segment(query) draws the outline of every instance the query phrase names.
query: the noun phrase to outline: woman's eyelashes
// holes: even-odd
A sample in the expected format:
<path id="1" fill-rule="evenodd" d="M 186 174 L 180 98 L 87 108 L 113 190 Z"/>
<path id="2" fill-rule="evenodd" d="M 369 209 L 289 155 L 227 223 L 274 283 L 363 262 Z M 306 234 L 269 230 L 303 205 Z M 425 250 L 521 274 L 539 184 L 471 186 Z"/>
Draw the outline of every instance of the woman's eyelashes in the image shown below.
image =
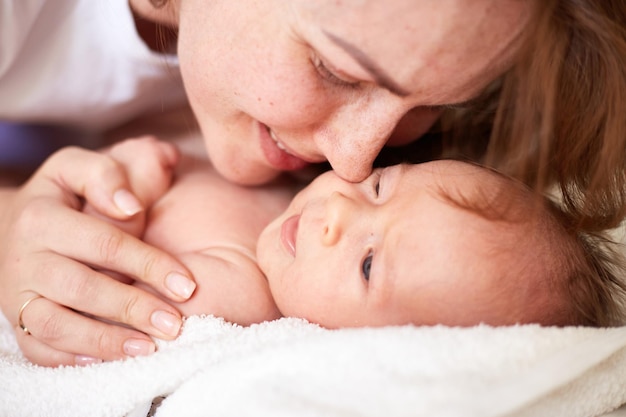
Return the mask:
<path id="1" fill-rule="evenodd" d="M 359 81 L 348 81 L 340 77 L 330 70 L 326 64 L 322 60 L 318 55 L 313 55 L 312 62 L 317 72 L 324 80 L 336 85 L 344 87 L 355 88 L 359 86 Z"/>
<path id="2" fill-rule="evenodd" d="M 367 281 L 369 281 L 371 269 L 373 258 L 373 253 L 370 249 L 367 256 L 363 259 L 361 267 L 361 271 L 363 278 Z"/>

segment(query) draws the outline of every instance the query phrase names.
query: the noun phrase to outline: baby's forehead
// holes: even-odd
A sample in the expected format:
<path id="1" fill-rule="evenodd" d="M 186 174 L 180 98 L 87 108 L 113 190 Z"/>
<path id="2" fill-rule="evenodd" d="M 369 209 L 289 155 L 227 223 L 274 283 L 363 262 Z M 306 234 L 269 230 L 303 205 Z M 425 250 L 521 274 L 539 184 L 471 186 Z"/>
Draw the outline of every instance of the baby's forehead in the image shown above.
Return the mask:
<path id="1" fill-rule="evenodd" d="M 452 160 L 441 160 L 423 164 L 427 174 L 425 185 L 430 190 L 431 194 L 456 208 L 465 210 L 491 220 L 507 220 L 513 222 L 528 222 L 537 215 L 545 214 L 545 208 L 539 196 L 522 183 L 489 168 L 472 163 Z M 406 173 L 414 176 L 421 175 L 417 168 Z"/>
<path id="2" fill-rule="evenodd" d="M 457 184 L 461 184 L 465 186 L 477 187 L 486 182 L 495 184 L 508 182 L 513 180 L 489 168 L 474 163 L 456 160 L 436 160 L 417 164 L 402 164 L 405 180 L 422 186 L 435 185 L 442 187 L 453 186 Z"/>
<path id="3" fill-rule="evenodd" d="M 411 261 L 397 260 L 409 266 L 397 270 L 403 279 L 423 284 L 424 280 L 443 286 L 442 299 L 447 300 L 450 295 L 450 288 L 459 289 L 457 302 L 470 293 L 474 298 L 467 299 L 463 313 L 467 315 L 470 304 L 476 307 L 475 313 L 485 320 L 490 318 L 494 324 L 504 324 L 508 321 L 544 321 L 543 315 L 550 313 L 550 308 L 544 306 L 545 314 L 535 307 L 550 297 L 545 278 L 550 272 L 555 241 L 545 237 L 555 235 L 556 222 L 546 220 L 552 218 L 551 212 L 532 191 L 520 183 L 489 169 L 455 160 L 422 165 L 426 171 L 419 173 L 420 167 L 408 167 L 407 175 L 414 176 L 421 175 L 421 184 L 430 187 L 432 196 L 450 209 L 441 209 L 441 205 L 426 213 L 417 209 L 412 214 L 423 219 L 424 224 L 432 226 L 432 230 L 406 227 L 402 236 L 406 241 L 402 244 L 410 250 L 407 256 Z M 427 239 L 429 244 L 411 245 L 410 239 L 417 241 Z M 533 306 L 533 310 L 525 311 L 523 306 Z M 448 285 L 443 285 L 452 279 L 458 282 Z M 409 221 L 409 226 L 415 226 L 416 222 Z M 431 263 L 429 270 L 423 268 Z"/>
<path id="4" fill-rule="evenodd" d="M 424 171 L 431 176 L 432 181 L 440 181 L 447 183 L 462 182 L 468 184 L 473 184 L 480 185 L 483 181 L 496 182 L 513 182 L 513 180 L 494 170 L 471 162 L 456 160 L 437 160 L 416 164 L 409 168 L 409 175 L 425 175 L 418 171 Z"/>

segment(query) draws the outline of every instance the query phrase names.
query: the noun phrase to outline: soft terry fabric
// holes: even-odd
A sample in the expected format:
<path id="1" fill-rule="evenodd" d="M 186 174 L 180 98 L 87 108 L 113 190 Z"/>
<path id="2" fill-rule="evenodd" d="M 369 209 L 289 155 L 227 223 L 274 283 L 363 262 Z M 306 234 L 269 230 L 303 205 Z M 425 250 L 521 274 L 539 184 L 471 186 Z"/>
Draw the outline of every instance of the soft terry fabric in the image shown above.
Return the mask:
<path id="1" fill-rule="evenodd" d="M 481 326 L 471 328 L 423 327 L 406 326 L 377 329 L 349 329 L 329 331 L 297 319 L 284 319 L 245 328 L 211 317 L 193 317 L 186 320 L 182 336 L 174 342 L 159 343 L 159 351 L 152 356 L 80 368 L 72 367 L 48 369 L 27 364 L 19 353 L 9 324 L 0 319 L 0 416 L 30 416 L 145 416 L 154 397 L 169 395 L 156 410 L 156 417 L 205 416 L 475 416 L 598 416 L 626 403 L 626 329 L 547 328 L 531 325 L 496 328 Z"/>

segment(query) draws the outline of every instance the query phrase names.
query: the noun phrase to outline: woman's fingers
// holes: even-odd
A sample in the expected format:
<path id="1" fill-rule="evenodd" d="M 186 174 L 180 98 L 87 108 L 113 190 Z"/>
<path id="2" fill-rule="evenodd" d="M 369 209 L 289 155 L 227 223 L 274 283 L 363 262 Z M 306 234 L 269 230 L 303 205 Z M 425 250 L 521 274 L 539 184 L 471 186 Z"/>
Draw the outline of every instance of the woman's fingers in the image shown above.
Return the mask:
<path id="1" fill-rule="evenodd" d="M 72 365 L 83 365 L 99 362 L 103 360 L 115 360 L 130 356 L 137 356 L 151 354 L 155 349 L 155 344 L 148 336 L 134 330 L 98 321 L 75 312 L 45 298 L 36 298 L 24 310 L 22 314 L 22 323 L 27 328 L 28 332 L 19 327 L 15 328 L 18 342 L 25 356 L 33 362 L 45 366 Z"/>
<path id="2" fill-rule="evenodd" d="M 71 259 L 50 252 L 33 254 L 28 262 L 23 264 L 25 268 L 17 271 L 20 275 L 31 278 L 22 284 L 28 289 L 19 293 L 13 300 L 6 316 L 16 327 L 17 335 L 22 336 L 23 330 L 20 326 L 28 328 L 29 338 L 21 338 L 20 346 L 35 363 L 50 365 L 85 362 L 85 358 L 94 358 L 108 360 L 148 354 L 156 350 L 153 341 L 145 333 L 164 339 L 172 339 L 177 336 L 182 325 L 182 318 L 177 310 L 149 292 L 120 282 Z M 21 306 L 30 299 L 29 303 L 19 315 Z M 109 319 L 110 324 L 92 318 Z M 55 354 L 48 358 L 49 349 Z M 69 357 L 62 352 L 73 353 Z M 39 294 L 41 298 L 31 299 Z M 127 325 L 122 327 L 119 323 Z"/>
<path id="3" fill-rule="evenodd" d="M 16 332 L 16 338 L 22 352 L 27 359 L 33 363 L 38 365 L 51 367 L 62 366 L 87 365 L 91 363 L 101 363 L 102 359 L 93 358 L 85 355 L 77 355 L 73 353 L 65 352 L 56 350 L 35 338 L 31 335 L 27 335 L 19 331 L 19 328 Z"/>
<path id="4" fill-rule="evenodd" d="M 59 199 L 69 206 L 77 210 L 82 208 L 80 197 L 87 199 L 100 213 L 115 219 L 124 220 L 145 209 L 141 202 L 132 191 L 123 166 L 112 158 L 103 154 L 78 148 L 68 147 L 61 150 L 52 155 L 41 167 L 29 182 L 27 189 L 31 195 L 39 197 L 51 197 Z"/>
<path id="5" fill-rule="evenodd" d="M 25 185 L 18 189 L 4 191 L 0 204 L 0 272 L 0 305 L 6 317 L 17 326 L 19 308 L 31 296 L 42 295 L 29 303 L 21 314 L 30 335 L 16 327 L 18 342 L 28 357 L 35 362 L 48 365 L 71 364 L 100 359 L 112 359 L 146 353 L 154 349 L 154 344 L 145 333 L 164 338 L 172 338 L 177 334 L 182 321 L 179 312 L 155 295 L 106 276 L 96 270 L 110 270 L 146 283 L 165 296 L 177 301 L 185 301 L 196 287 L 188 270 L 172 256 L 148 245 L 102 220 L 80 212 L 86 198 L 102 213 L 124 221 L 143 208 L 134 196 L 123 166 L 108 156 L 75 148 L 57 151 Z M 108 324 L 94 318 L 105 318 L 112 321 Z"/>
<path id="6" fill-rule="evenodd" d="M 39 278 L 33 282 L 33 286 L 41 289 L 39 293 L 48 300 L 58 303 L 77 311 L 102 319 L 124 324 L 138 330 L 163 339 L 173 339 L 178 335 L 182 322 L 182 317 L 177 310 L 154 295 L 139 288 L 122 283 L 104 274 L 91 269 L 83 264 L 52 255 L 43 255 L 35 259 L 49 273 L 34 273 Z M 55 282 L 53 286 L 46 283 L 47 280 Z M 40 258 L 54 258 L 44 260 Z"/>
<path id="7" fill-rule="evenodd" d="M 126 140 L 115 145 L 104 152 L 116 161 L 124 172 L 133 195 L 137 197 L 143 207 L 149 208 L 166 193 L 169 188 L 173 175 L 174 170 L 179 158 L 179 153 L 176 147 L 172 144 L 160 141 L 150 135 L 139 138 Z M 90 196 L 87 196 L 87 202 L 84 206 L 82 211 L 93 216 L 100 217 L 124 231 L 138 237 L 143 235 L 146 225 L 146 212 L 141 212 L 125 220 L 114 219 L 105 215 L 90 203 Z"/>
<path id="8" fill-rule="evenodd" d="M 115 226 L 78 212 L 80 202 L 76 196 L 86 195 L 90 202 L 99 201 L 98 209 L 113 212 L 117 210 L 112 193 L 128 189 L 127 180 L 120 165 L 109 157 L 79 149 L 70 148 L 59 152 L 49 159 L 39 173 L 28 184 L 28 192 L 35 196 L 26 202 L 14 222 L 13 227 L 20 229 L 14 234 L 29 241 L 24 244 L 31 247 L 34 235 L 39 249 L 48 249 L 98 268 L 114 271 L 146 283 L 165 296 L 175 301 L 183 301 L 189 298 L 195 289 L 195 285 L 188 270 L 175 258 L 125 233 Z"/>
<path id="9" fill-rule="evenodd" d="M 186 301 L 195 289 L 195 284 L 186 268 L 174 257 L 145 243 L 138 239 L 99 219 L 53 204 L 45 204 L 36 211 L 45 209 L 47 215 L 57 220 L 47 226 L 45 233 L 39 232 L 38 243 L 47 248 L 54 248 L 54 252 L 97 268 L 116 272 L 147 284 L 163 295 L 175 301 Z M 37 213 L 31 213 L 32 223 L 42 216 Z M 37 230 L 41 229 L 40 225 L 33 228 Z M 64 236 L 63 240 L 58 238 Z"/>

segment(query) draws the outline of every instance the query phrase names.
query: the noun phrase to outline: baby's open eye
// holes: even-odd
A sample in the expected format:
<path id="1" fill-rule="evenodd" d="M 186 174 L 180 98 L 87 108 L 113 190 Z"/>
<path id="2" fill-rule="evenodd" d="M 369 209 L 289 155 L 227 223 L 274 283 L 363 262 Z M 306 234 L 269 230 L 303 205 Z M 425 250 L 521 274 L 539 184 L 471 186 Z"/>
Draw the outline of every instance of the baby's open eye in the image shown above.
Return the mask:
<path id="1" fill-rule="evenodd" d="M 374 196 L 377 197 L 379 196 L 381 187 L 381 179 L 383 170 L 381 169 L 375 169 L 370 176 L 366 181 L 374 192 Z"/>
<path id="2" fill-rule="evenodd" d="M 366 280 L 369 280 L 370 276 L 371 267 L 373 258 L 373 253 L 370 251 L 366 257 L 363 261 L 361 269 L 362 269 L 363 278 Z"/>

